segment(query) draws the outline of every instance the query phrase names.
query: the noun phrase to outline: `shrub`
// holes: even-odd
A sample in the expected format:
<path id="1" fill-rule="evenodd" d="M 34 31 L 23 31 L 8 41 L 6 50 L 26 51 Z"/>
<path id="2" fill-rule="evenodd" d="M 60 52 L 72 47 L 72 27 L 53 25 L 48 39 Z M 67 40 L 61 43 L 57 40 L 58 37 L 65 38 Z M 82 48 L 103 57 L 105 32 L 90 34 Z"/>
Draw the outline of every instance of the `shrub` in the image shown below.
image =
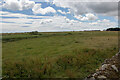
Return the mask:
<path id="1" fill-rule="evenodd" d="M 72 35 L 72 33 L 68 33 L 68 35 Z"/>
<path id="2" fill-rule="evenodd" d="M 38 35 L 38 31 L 33 31 L 28 34 L 32 35 Z"/>

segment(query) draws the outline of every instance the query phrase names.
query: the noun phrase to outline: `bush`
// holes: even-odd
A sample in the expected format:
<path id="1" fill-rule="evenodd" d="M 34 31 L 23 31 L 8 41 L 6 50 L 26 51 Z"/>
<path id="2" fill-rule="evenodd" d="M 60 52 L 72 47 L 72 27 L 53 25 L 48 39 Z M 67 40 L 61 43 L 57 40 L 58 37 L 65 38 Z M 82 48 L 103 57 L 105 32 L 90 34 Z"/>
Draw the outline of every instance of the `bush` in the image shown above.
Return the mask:
<path id="1" fill-rule="evenodd" d="M 38 31 L 33 31 L 28 34 L 32 35 L 38 35 Z"/>
<path id="2" fill-rule="evenodd" d="M 68 33 L 68 35 L 72 35 L 72 33 Z"/>

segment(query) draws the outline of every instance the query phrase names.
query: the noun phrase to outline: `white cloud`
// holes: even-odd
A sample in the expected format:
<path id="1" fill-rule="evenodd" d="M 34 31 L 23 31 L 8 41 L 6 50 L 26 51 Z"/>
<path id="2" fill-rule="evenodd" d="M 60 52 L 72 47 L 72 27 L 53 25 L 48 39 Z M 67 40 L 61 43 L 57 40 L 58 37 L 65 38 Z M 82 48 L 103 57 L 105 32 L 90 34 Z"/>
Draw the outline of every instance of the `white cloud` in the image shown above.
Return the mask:
<path id="1" fill-rule="evenodd" d="M 83 17 L 82 16 L 81 21 L 87 21 L 89 19 L 87 17 Z"/>
<path id="2" fill-rule="evenodd" d="M 68 14 L 72 13 L 70 9 L 69 8 L 67 14 Z"/>
<path id="3" fill-rule="evenodd" d="M 4 11 L 0 11 L 1 16 L 0 14 L 0 16 L 2 17 L 6 16 L 4 17 L 27 17 L 28 15 L 17 13 L 12 13 Z"/>
<path id="4" fill-rule="evenodd" d="M 120 1 L 118 0 L 91 0 L 93 1 L 89 0 L 73 0 L 75 1 L 71 0 L 39 0 L 38 2 L 53 2 L 53 4 L 55 4 L 57 6 L 65 8 L 69 8 L 69 12 L 65 12 L 68 14 L 72 13 L 73 14 L 78 15 L 76 16 L 81 15 L 88 13 L 92 13 L 101 14 L 107 16 L 117 16 L 118 14 L 118 4 L 116 2 Z M 36 6 L 36 5 L 34 1 L 36 1 L 37 3 L 37 0 L 29 1 L 31 0 L 4 0 L 5 3 L 3 5 L 4 8 L 12 10 L 21 10 L 33 8 L 35 4 L 35 8 Z M 37 7 L 40 9 L 34 10 L 32 11 L 36 14 L 40 14 L 39 13 L 43 14 L 51 12 L 55 13 L 56 11 L 51 7 L 44 8 L 44 9 L 40 7 Z M 66 13 L 62 11 L 58 11 L 61 12 L 63 14 L 64 14 Z M 85 19 L 87 18 L 83 18 L 83 20 Z M 111 6 L 108 6 L 109 5 Z"/>
<path id="5" fill-rule="evenodd" d="M 86 20 L 91 21 L 93 21 L 97 19 L 98 19 L 98 17 L 91 13 L 87 13 L 89 14 L 85 14 L 85 16 L 77 15 L 79 16 L 75 15 L 74 17 L 82 21 L 88 21 Z"/>
<path id="6" fill-rule="evenodd" d="M 4 8 L 12 10 L 23 10 L 32 8 L 35 4 L 35 2 L 34 1 L 24 0 L 4 0 L 5 3 L 3 3 L 3 8 Z"/>
<path id="7" fill-rule="evenodd" d="M 86 14 L 86 18 L 88 18 L 88 20 L 94 20 L 98 19 L 98 17 L 91 13 L 87 13 L 89 14 Z"/>
<path id="8" fill-rule="evenodd" d="M 42 15 L 49 13 L 56 13 L 56 10 L 55 9 L 51 7 L 41 8 L 41 4 L 35 4 L 35 5 L 32 9 L 33 13 L 36 14 L 44 14 Z"/>
<path id="9" fill-rule="evenodd" d="M 97 25 L 99 23 L 95 22 L 93 22 L 88 24 L 92 25 Z"/>
<path id="10" fill-rule="evenodd" d="M 82 30 L 80 31 L 87 30 L 92 30 L 99 29 L 101 30 L 106 29 L 110 27 L 116 27 L 117 25 L 117 23 L 109 21 L 110 20 L 105 19 L 96 21 L 95 23 L 95 21 L 90 23 L 91 22 L 83 22 L 76 20 L 71 20 L 66 17 L 62 16 L 38 16 L 26 15 L 15 13 L 6 12 L 2 11 L 2 14 L 4 14 L 4 16 L 9 16 L 9 14 L 13 16 L 14 17 L 19 15 L 23 15 L 19 18 L 4 18 L 2 19 L 3 23 L 1 23 L 0 24 L 2 24 L 3 32 L 21 32 L 32 31 L 36 30 L 41 32 L 56 31 L 77 31 Z M 38 17 L 40 19 L 34 19 L 34 17 Z M 33 19 L 31 18 L 31 19 L 29 18 L 28 20 L 28 16 L 29 17 L 33 17 Z M 4 22 L 8 22 L 9 23 L 4 23 Z"/>
<path id="11" fill-rule="evenodd" d="M 3 3 L 1 2 L 0 2 L 1 5 Z"/>
<path id="12" fill-rule="evenodd" d="M 48 16 L 39 16 L 31 15 L 27 15 L 19 13 L 13 13 L 5 11 L 0 11 L 0 17 L 12 17 L 25 18 L 37 18 L 35 19 L 39 18 L 37 19 L 42 18 L 48 18 Z"/>
<path id="13" fill-rule="evenodd" d="M 52 19 L 41 19 L 40 22 L 40 24 L 47 24 L 52 22 Z"/>
<path id="14" fill-rule="evenodd" d="M 73 13 L 73 14 L 78 15 L 82 15 L 88 13 L 93 13 L 100 14 L 108 16 L 117 16 L 118 14 L 117 10 L 118 12 L 118 3 L 116 3 L 120 0 L 73 0 L 75 1 L 71 0 L 53 0 L 53 4 L 55 4 L 57 6 L 65 8 L 69 8 Z"/>
<path id="15" fill-rule="evenodd" d="M 63 0 L 62 0 L 58 2 L 54 2 L 55 1 L 58 1 L 56 0 L 52 1 L 56 4 L 54 5 L 61 7 L 68 8 L 68 12 L 66 12 L 59 10 L 57 11 L 63 14 L 70 14 L 70 13 L 75 15 L 74 17 L 80 20 L 80 21 L 75 20 L 71 20 L 65 17 L 61 16 L 53 16 L 55 17 L 49 16 L 42 16 L 28 15 L 17 13 L 13 13 L 1 11 L 0 12 L 1 15 L 0 16 L 11 17 L 20 17 L 18 18 L 3 18 L 2 21 L 7 22 L 9 23 L 0 23 L 1 24 L 3 25 L 3 30 L 4 32 L 27 31 L 31 31 L 35 30 L 43 32 L 44 31 L 62 31 L 83 30 L 98 29 L 102 30 L 111 27 L 116 27 L 117 25 L 117 23 L 116 22 L 112 22 L 109 20 L 105 19 L 96 21 L 96 23 L 94 20 L 98 19 L 96 15 L 93 15 L 96 14 L 101 14 L 105 16 L 116 16 L 117 10 L 116 12 L 117 8 L 115 4 L 116 3 L 104 3 L 104 4 L 100 2 L 96 3 L 83 3 L 79 2 L 79 0 L 75 2 L 74 0 L 74 2 L 70 0 L 70 1 L 67 0 L 66 2 Z M 11 10 L 22 10 L 29 9 L 31 8 L 34 14 L 43 14 L 52 13 L 56 13 L 56 11 L 55 9 L 51 7 L 41 8 L 41 4 L 35 4 L 35 2 L 34 1 L 24 0 L 5 0 L 5 2 L 3 5 L 3 7 Z M 93 21 L 91 22 L 80 22 L 82 21 Z M 28 17 L 32 17 L 30 18 L 28 20 Z M 36 19 L 31 19 L 33 18 L 38 18 Z M 22 27 L 24 26 L 29 26 L 27 27 Z M 14 24 L 12 23 L 9 22 L 14 22 Z M 47 2 L 50 0 L 46 0 Z M 84 1 L 88 1 L 90 0 L 86 0 Z M 94 14 L 92 14 L 93 12 Z M 109 5 L 111 6 L 108 6 Z M 83 15 L 85 16 L 82 16 Z"/>
<path id="16" fill-rule="evenodd" d="M 119 2 L 119 0 L 74 0 L 74 2 Z M 73 2 L 73 0 L 52 0 L 55 2 Z M 52 1 L 50 0 L 46 0 L 50 2 Z"/>
<path id="17" fill-rule="evenodd" d="M 66 12 L 64 12 L 61 10 L 57 10 L 58 12 L 62 14 L 66 14 Z"/>
<path id="18" fill-rule="evenodd" d="M 118 23 L 114 22 L 111 22 L 111 21 L 107 19 L 102 19 L 104 20 L 99 20 L 95 22 L 89 23 L 90 25 L 94 26 L 98 26 L 98 29 L 101 28 L 105 29 L 113 27 L 117 27 Z"/>
<path id="19" fill-rule="evenodd" d="M 78 15 L 73 16 L 77 19 L 81 20 L 82 18 L 82 16 L 80 15 L 76 16 Z"/>
<path id="20" fill-rule="evenodd" d="M 98 20 L 99 23 L 109 23 L 111 21 L 107 19 L 102 19 L 104 20 Z"/>

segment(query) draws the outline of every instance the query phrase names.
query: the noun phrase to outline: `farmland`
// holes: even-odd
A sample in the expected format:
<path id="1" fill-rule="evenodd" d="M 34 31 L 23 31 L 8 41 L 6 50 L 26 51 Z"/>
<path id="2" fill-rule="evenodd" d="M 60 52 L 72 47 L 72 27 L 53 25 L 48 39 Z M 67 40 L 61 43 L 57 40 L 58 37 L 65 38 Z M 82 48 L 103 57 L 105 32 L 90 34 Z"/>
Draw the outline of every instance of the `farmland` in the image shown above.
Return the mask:
<path id="1" fill-rule="evenodd" d="M 8 77 L 15 78 L 84 78 L 95 71 L 101 64 L 105 59 L 110 58 L 117 53 L 118 49 L 118 36 L 118 32 L 110 31 L 89 31 L 81 32 L 83 31 L 79 31 L 77 32 L 53 32 L 39 33 L 36 35 L 32 35 L 27 33 L 15 34 L 3 34 L 2 39 L 2 45 L 3 73 L 3 77 L 6 78 L 10 78 Z"/>

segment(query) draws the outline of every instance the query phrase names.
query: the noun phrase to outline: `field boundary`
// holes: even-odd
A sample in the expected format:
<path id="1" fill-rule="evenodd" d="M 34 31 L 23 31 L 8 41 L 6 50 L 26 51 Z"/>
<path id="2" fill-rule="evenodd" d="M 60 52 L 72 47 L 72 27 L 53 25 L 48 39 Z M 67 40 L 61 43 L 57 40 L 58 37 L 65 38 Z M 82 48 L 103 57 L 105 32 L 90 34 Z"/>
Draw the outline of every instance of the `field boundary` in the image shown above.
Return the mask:
<path id="1" fill-rule="evenodd" d="M 111 80 L 115 79 L 119 80 L 120 78 L 120 52 L 117 53 L 117 54 L 110 59 L 106 59 L 103 63 L 101 67 L 98 68 L 100 69 L 96 69 L 96 72 L 92 74 L 91 74 L 84 80 L 94 80 L 98 79 L 96 80 L 101 79 L 105 79 L 105 80 L 107 79 Z"/>

